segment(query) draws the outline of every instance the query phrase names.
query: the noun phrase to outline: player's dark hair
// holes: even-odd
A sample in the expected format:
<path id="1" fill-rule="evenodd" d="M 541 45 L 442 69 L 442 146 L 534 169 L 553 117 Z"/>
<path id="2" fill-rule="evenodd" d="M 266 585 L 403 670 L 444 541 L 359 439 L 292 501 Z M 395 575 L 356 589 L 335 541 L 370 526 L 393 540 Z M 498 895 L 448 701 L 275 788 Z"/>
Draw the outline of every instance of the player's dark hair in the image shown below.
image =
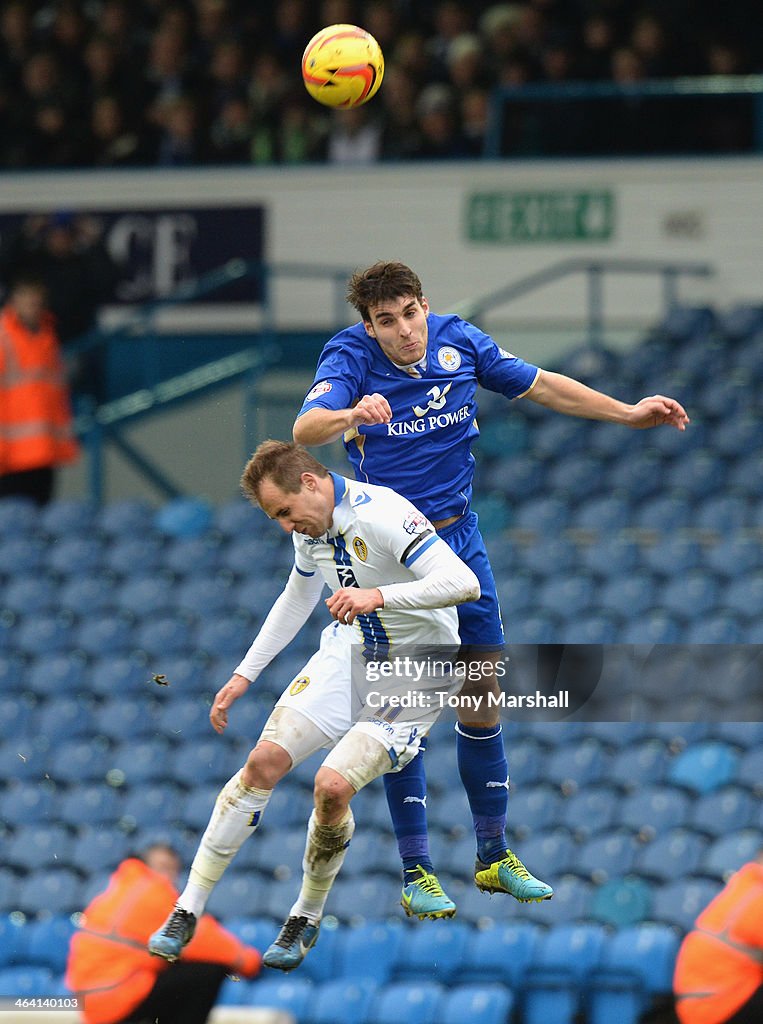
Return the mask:
<path id="1" fill-rule="evenodd" d="M 350 279 L 346 298 L 358 311 L 363 321 L 370 322 L 369 308 L 385 301 L 397 299 L 412 295 L 420 302 L 423 297 L 421 281 L 415 272 L 405 264 L 395 261 L 388 262 L 380 261 L 365 270 L 355 272 Z"/>
<path id="2" fill-rule="evenodd" d="M 240 482 L 243 493 L 254 504 L 259 505 L 259 489 L 264 479 L 269 479 L 282 490 L 288 493 L 298 493 L 302 485 L 301 477 L 306 471 L 320 477 L 326 477 L 329 471 L 302 446 L 293 442 L 286 442 L 275 440 L 266 440 L 259 445 L 245 466 Z"/>

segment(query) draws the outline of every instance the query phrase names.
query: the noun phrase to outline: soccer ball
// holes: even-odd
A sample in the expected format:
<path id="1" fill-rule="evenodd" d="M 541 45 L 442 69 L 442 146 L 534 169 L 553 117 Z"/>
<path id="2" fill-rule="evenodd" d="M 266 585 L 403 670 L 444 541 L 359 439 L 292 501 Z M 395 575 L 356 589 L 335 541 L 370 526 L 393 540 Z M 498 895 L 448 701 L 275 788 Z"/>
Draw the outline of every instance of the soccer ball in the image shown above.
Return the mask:
<path id="1" fill-rule="evenodd" d="M 306 89 L 314 99 L 327 106 L 349 108 L 362 105 L 374 96 L 381 84 L 384 72 L 384 60 L 381 48 L 373 36 L 357 26 L 339 24 L 324 28 L 312 38 L 305 49 L 302 61 L 302 74 Z"/>

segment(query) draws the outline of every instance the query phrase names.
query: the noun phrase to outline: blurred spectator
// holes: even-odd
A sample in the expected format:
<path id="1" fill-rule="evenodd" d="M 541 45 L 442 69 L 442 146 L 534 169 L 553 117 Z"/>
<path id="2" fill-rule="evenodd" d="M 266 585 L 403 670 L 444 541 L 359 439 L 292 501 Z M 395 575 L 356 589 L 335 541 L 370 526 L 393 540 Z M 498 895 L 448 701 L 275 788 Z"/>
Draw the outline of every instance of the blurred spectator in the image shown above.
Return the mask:
<path id="1" fill-rule="evenodd" d="M 30 498 L 40 505 L 48 504 L 53 494 L 56 467 L 77 459 L 79 451 L 74 435 L 65 370 L 52 317 L 46 308 L 46 290 L 41 281 L 30 277 L 19 277 L 12 286 L 7 302 L 0 314 L 0 497 L 21 496 Z"/>
<path id="2" fill-rule="evenodd" d="M 93 899 L 84 912 L 82 928 L 71 939 L 66 978 L 67 984 L 78 997 L 84 1024 L 140 1024 L 157 1021 L 161 1024 L 205 1024 L 228 972 L 253 977 L 260 971 L 260 952 L 244 944 L 207 914 L 200 918 L 194 936 L 175 965 L 150 955 L 145 947 L 149 936 L 169 914 L 178 896 L 176 885 L 181 866 L 179 856 L 171 846 L 155 843 L 139 857 L 125 859 L 111 876 L 107 889 Z"/>
<path id="3" fill-rule="evenodd" d="M 193 98 L 187 95 L 164 99 L 155 106 L 155 120 L 159 127 L 156 163 L 160 166 L 191 166 L 204 163 L 208 155 L 198 107 Z"/>
<path id="4" fill-rule="evenodd" d="M 489 107 L 489 93 L 484 89 L 475 87 L 469 89 L 460 96 L 460 114 L 462 130 L 468 154 L 474 157 L 482 155 L 488 123 Z"/>
<path id="5" fill-rule="evenodd" d="M 251 112 L 245 99 L 233 97 L 227 101 L 213 120 L 210 129 L 211 161 L 217 163 L 247 163 L 251 158 L 252 138 L 253 134 Z"/>
<path id="6" fill-rule="evenodd" d="M 452 40 L 448 48 L 446 59 L 448 79 L 457 91 L 463 91 L 488 84 L 486 63 L 480 37 L 471 33 L 465 33 Z"/>
<path id="7" fill-rule="evenodd" d="M 582 27 L 583 47 L 580 63 L 581 77 L 588 80 L 597 81 L 611 77 L 612 55 L 617 39 L 617 35 L 614 21 L 605 14 L 598 12 L 586 18 Z"/>
<path id="8" fill-rule="evenodd" d="M 316 105 L 310 102 L 304 90 L 289 92 L 284 99 L 278 116 L 256 127 L 252 144 L 252 160 L 256 163 L 273 163 L 296 164 L 326 159 L 327 115 L 315 112 Z"/>
<path id="9" fill-rule="evenodd" d="M 381 128 L 377 121 L 371 116 L 367 107 L 361 106 L 356 108 L 335 111 L 327 142 L 327 155 L 330 163 L 348 165 L 373 163 L 379 160 L 381 152 Z"/>
<path id="10" fill-rule="evenodd" d="M 418 128 L 415 110 L 415 85 L 410 76 L 402 69 L 394 65 L 385 72 L 383 87 L 379 94 L 384 111 L 382 142 L 382 155 L 384 159 L 399 160 L 411 158 L 418 151 L 421 144 L 421 134 Z"/>
<path id="11" fill-rule="evenodd" d="M 138 133 L 127 125 L 123 105 L 116 96 L 104 95 L 95 100 L 91 110 L 90 133 L 90 156 L 89 163 L 97 167 L 133 166 L 145 162 L 148 155 L 142 145 Z"/>
<path id="12" fill-rule="evenodd" d="M 421 136 L 421 142 L 416 155 L 424 159 L 452 159 L 468 155 L 468 147 L 459 127 L 453 93 L 447 85 L 433 84 L 424 89 L 417 100 L 416 108 Z"/>
<path id="13" fill-rule="evenodd" d="M 755 860 L 746 864 L 731 876 L 725 887 L 698 916 L 694 928 L 685 938 L 679 950 L 674 975 L 674 989 L 677 999 L 676 1008 L 681 1024 L 758 1024 L 763 1018 L 763 850 Z"/>
<path id="14" fill-rule="evenodd" d="M 214 44 L 208 71 L 208 83 L 205 89 L 205 96 L 210 115 L 213 120 L 230 100 L 245 98 L 247 92 L 248 76 L 243 45 L 235 39 L 226 39 Z"/>
<path id="15" fill-rule="evenodd" d="M 640 59 L 646 76 L 650 78 L 667 78 L 671 72 L 680 73 L 682 69 L 675 54 L 671 52 L 665 27 L 662 21 L 653 13 L 646 13 L 636 18 L 631 35 L 631 48 Z"/>

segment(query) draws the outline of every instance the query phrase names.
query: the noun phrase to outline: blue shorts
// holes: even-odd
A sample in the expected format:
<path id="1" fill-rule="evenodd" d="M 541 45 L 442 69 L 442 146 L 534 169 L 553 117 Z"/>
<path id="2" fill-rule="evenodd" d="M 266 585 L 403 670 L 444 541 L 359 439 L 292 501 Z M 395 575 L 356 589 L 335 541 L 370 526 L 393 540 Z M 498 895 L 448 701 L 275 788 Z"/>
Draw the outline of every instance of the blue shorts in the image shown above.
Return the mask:
<path id="1" fill-rule="evenodd" d="M 479 647 L 486 651 L 503 649 L 505 640 L 495 582 L 484 542 L 478 528 L 478 515 L 471 511 L 454 523 L 438 532 L 458 556 L 469 566 L 479 579 L 482 594 L 478 601 L 462 604 L 457 607 L 461 645 Z"/>

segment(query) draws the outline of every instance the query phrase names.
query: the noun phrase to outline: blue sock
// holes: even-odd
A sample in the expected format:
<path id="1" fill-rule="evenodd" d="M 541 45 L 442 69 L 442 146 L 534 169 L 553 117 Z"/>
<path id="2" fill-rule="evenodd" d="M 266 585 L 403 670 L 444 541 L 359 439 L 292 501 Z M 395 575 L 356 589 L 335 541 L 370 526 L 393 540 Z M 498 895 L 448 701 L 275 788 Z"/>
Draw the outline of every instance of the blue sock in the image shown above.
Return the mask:
<path id="1" fill-rule="evenodd" d="M 506 849 L 505 829 L 506 825 L 508 797 L 508 769 L 500 724 L 486 728 L 473 727 L 458 722 L 456 726 L 458 767 L 460 776 L 470 804 L 477 842 L 478 858 L 486 864 L 504 857 Z"/>
<path id="2" fill-rule="evenodd" d="M 404 871 L 414 871 L 419 865 L 431 873 L 433 869 L 429 850 L 426 809 L 426 780 L 423 753 L 426 742 L 422 742 L 422 749 L 405 768 L 398 772 L 388 772 L 383 777 L 390 814 Z"/>

